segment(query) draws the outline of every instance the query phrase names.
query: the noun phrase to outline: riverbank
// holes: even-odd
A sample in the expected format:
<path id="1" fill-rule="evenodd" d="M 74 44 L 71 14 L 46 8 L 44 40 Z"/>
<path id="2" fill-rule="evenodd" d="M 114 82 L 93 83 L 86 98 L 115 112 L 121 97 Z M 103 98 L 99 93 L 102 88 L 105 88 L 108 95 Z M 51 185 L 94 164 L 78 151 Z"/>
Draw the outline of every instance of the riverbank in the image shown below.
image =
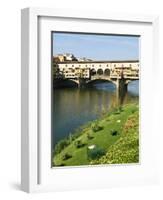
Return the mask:
<path id="1" fill-rule="evenodd" d="M 131 163 L 137 163 L 139 160 L 139 135 L 138 131 L 139 127 L 139 111 L 138 104 L 129 104 L 122 107 L 120 107 L 105 115 L 99 119 L 91 122 L 83 127 L 75 134 L 69 135 L 69 137 L 61 141 L 56 145 L 52 160 L 53 162 L 53 166 L 74 166 L 96 164 L 108 164 Z"/>

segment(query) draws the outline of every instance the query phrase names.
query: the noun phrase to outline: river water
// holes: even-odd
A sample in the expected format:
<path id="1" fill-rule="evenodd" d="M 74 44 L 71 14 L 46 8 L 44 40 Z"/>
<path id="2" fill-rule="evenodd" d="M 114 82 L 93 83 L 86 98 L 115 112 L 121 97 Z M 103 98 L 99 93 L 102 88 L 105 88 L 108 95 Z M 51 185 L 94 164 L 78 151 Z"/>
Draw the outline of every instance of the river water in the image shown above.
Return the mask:
<path id="1" fill-rule="evenodd" d="M 62 88 L 53 90 L 53 97 L 52 108 L 53 106 L 52 115 L 52 132 L 53 144 L 56 144 L 60 140 L 66 137 L 76 129 L 82 125 L 87 123 L 89 121 L 97 119 L 103 113 L 105 113 L 111 109 L 119 104 L 120 97 L 118 96 L 117 91 L 115 87 L 112 83 L 108 83 L 104 82 L 105 83 L 98 83 L 93 85 L 92 87 L 80 89 L 76 88 Z M 134 81 L 128 84 L 128 90 L 126 94 L 121 99 L 121 103 L 123 104 L 135 102 L 138 102 L 139 96 L 139 81 Z"/>

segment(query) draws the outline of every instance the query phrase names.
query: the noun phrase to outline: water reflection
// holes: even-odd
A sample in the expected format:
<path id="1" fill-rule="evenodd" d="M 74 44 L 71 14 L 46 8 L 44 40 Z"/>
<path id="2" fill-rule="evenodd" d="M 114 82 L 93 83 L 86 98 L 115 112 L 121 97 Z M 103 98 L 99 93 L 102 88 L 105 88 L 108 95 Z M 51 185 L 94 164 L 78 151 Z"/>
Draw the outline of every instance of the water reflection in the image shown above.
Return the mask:
<path id="1" fill-rule="evenodd" d="M 119 104 L 124 104 L 138 101 L 139 91 L 139 81 L 132 81 L 128 86 L 128 92 L 124 94 L 119 96 L 116 89 L 114 85 L 110 83 L 102 83 L 94 84 L 94 86 L 90 88 L 79 89 L 77 88 L 70 88 L 54 89 L 53 94 L 53 109 L 52 113 L 53 117 L 53 126 L 52 131 L 54 144 L 61 139 L 67 136 L 80 126 L 86 123 L 99 117 L 103 113 L 108 111 Z"/>

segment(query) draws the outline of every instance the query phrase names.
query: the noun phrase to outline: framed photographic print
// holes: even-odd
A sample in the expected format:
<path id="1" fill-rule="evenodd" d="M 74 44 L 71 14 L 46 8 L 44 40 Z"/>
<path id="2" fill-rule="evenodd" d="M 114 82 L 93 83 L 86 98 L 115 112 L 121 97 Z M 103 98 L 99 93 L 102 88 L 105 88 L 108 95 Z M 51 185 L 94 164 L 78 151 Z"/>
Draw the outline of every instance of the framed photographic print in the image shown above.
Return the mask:
<path id="1" fill-rule="evenodd" d="M 27 192 L 68 190 L 75 189 L 86 189 L 105 188 L 117 186 L 153 184 L 158 183 L 158 144 L 157 140 L 159 131 L 157 124 L 157 104 L 158 92 L 155 86 L 158 82 L 158 16 L 139 16 L 98 12 L 71 11 L 36 8 L 22 9 L 22 151 L 22 190 Z"/>

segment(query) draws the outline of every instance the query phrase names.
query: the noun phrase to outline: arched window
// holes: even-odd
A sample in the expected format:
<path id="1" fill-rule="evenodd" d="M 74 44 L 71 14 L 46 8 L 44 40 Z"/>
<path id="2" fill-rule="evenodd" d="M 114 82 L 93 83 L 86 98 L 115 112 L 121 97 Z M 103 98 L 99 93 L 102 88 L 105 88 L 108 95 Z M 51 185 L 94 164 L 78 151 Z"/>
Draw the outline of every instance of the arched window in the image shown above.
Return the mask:
<path id="1" fill-rule="evenodd" d="M 98 75 L 102 75 L 103 74 L 103 70 L 102 69 L 98 69 L 97 72 Z"/>
<path id="2" fill-rule="evenodd" d="M 106 76 L 110 76 L 110 70 L 109 69 L 105 69 L 104 74 Z"/>
<path id="3" fill-rule="evenodd" d="M 90 72 L 91 77 L 92 76 L 96 74 L 96 70 L 95 69 L 91 69 Z"/>

